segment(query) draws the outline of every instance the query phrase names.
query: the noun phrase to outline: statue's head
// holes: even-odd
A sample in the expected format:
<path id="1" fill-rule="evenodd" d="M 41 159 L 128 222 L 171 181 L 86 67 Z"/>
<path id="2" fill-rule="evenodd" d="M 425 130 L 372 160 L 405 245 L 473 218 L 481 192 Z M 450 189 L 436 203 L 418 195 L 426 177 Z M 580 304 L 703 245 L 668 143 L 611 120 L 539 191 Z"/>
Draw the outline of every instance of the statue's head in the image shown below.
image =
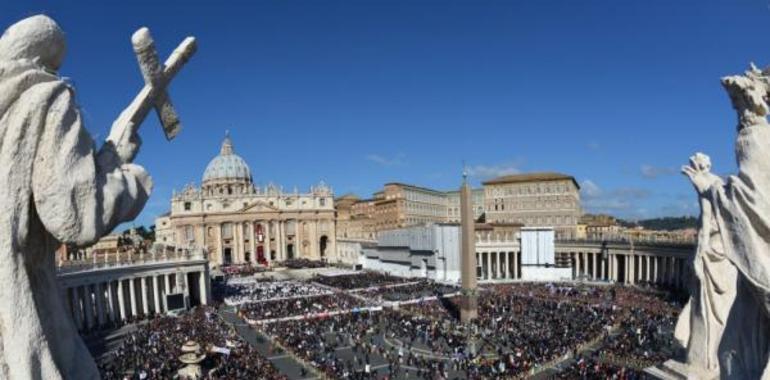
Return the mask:
<path id="1" fill-rule="evenodd" d="M 57 71 L 61 65 L 66 51 L 66 43 L 64 33 L 53 19 L 44 15 L 37 15 L 22 20 L 10 26 L 0 37 L 0 59 L 9 60 L 27 59 L 36 61 L 50 71 Z"/>

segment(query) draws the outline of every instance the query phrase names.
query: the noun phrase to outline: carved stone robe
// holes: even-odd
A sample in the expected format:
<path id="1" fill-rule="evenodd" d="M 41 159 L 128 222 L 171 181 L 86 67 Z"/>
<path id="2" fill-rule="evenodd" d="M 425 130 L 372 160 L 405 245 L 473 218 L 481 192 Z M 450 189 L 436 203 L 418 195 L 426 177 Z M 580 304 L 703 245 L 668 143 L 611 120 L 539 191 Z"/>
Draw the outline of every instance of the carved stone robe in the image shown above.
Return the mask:
<path id="1" fill-rule="evenodd" d="M 0 379 L 22 380 L 97 379 L 99 375 L 93 360 L 79 336 L 65 306 L 68 301 L 57 286 L 54 253 L 60 243 L 88 244 L 93 242 L 122 222 L 135 218 L 148 198 L 152 181 L 141 167 L 129 164 L 120 166 L 111 152 L 95 153 L 93 140 L 84 128 L 72 89 L 55 75 L 47 72 L 35 62 L 26 60 L 0 60 Z"/>
<path id="2" fill-rule="evenodd" d="M 770 379 L 767 368 L 770 339 L 770 125 L 761 124 L 742 128 L 736 140 L 736 156 L 740 173 L 729 177 L 725 185 L 713 185 L 704 196 L 709 200 L 724 241 L 726 255 L 739 271 L 735 301 L 731 309 L 719 349 L 721 377 L 728 379 Z"/>
<path id="3" fill-rule="evenodd" d="M 715 218 L 711 202 L 703 196 L 700 200 L 701 206 L 701 214 L 696 253 L 691 263 L 693 276 L 690 283 L 691 297 L 681 314 L 676 327 L 675 336 L 687 349 L 686 362 L 691 368 L 705 375 L 718 373 L 719 369 L 718 349 L 736 293 L 737 269 L 725 256 L 723 237 L 719 229 L 719 223 Z"/>

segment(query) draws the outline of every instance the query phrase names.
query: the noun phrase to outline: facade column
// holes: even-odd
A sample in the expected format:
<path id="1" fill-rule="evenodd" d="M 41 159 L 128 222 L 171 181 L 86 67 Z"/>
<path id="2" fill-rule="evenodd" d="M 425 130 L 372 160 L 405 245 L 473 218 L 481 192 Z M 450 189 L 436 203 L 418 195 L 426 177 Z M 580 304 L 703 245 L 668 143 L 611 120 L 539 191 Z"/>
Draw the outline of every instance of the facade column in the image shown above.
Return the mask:
<path id="1" fill-rule="evenodd" d="M 654 255 L 651 259 L 651 276 L 652 280 L 650 280 L 654 283 L 658 283 L 658 257 Z"/>
<path id="2" fill-rule="evenodd" d="M 129 287 L 129 293 L 131 313 L 131 316 L 134 317 L 138 316 L 137 300 L 136 296 L 135 283 L 134 278 L 130 278 L 128 281 Z"/>
<path id="3" fill-rule="evenodd" d="M 490 261 L 491 252 L 487 252 L 485 253 L 486 271 L 486 279 L 488 280 L 492 279 L 491 260 Z"/>
<path id="4" fill-rule="evenodd" d="M 184 288 L 184 292 L 185 296 L 184 297 L 186 301 L 185 304 L 185 308 L 191 307 L 190 306 L 189 296 L 190 294 L 190 288 L 189 286 L 187 272 L 181 272 L 182 279 Z"/>
<path id="5" fill-rule="evenodd" d="M 200 271 L 199 274 L 199 287 L 200 301 L 202 305 L 207 305 L 208 303 L 208 298 L 207 283 L 206 272 L 204 271 Z"/>
<path id="6" fill-rule="evenodd" d="M 284 252 L 285 246 L 284 248 L 282 221 L 278 219 L 275 223 L 276 236 L 275 241 L 276 239 L 276 256 L 279 261 L 285 261 Z"/>
<path id="7" fill-rule="evenodd" d="M 157 274 L 152 276 L 152 291 L 154 303 L 154 310 L 156 314 L 162 313 L 161 309 L 160 304 L 161 293 Z"/>
<path id="8" fill-rule="evenodd" d="M 255 229 L 257 224 L 256 222 L 252 220 L 248 224 L 249 231 L 248 232 L 249 239 L 250 255 L 250 259 L 252 263 L 257 263 L 257 246 Z"/>
<path id="9" fill-rule="evenodd" d="M 97 314 L 97 321 L 99 326 L 106 324 L 105 312 L 104 305 L 104 289 L 101 282 L 94 285 L 95 297 L 96 308 Z"/>
<path id="10" fill-rule="evenodd" d="M 269 266 L 272 266 L 271 250 L 270 231 L 270 222 L 268 219 L 263 225 L 262 232 L 263 230 L 263 242 L 262 242 L 265 258 L 267 261 Z"/>
<path id="11" fill-rule="evenodd" d="M 83 292 L 84 305 L 86 321 L 86 327 L 89 328 L 93 327 L 95 325 L 93 308 L 93 304 L 91 296 L 90 284 L 82 286 Z"/>
<path id="12" fill-rule="evenodd" d="M 70 289 L 72 309 L 72 313 L 73 319 L 78 330 L 83 330 L 83 317 L 82 319 L 80 300 L 78 287 L 72 287 Z"/>
<path id="13" fill-rule="evenodd" d="M 117 287 L 117 296 L 120 315 L 120 319 L 122 320 L 126 320 L 127 318 L 125 307 L 124 291 L 123 286 L 123 280 L 118 280 Z"/>

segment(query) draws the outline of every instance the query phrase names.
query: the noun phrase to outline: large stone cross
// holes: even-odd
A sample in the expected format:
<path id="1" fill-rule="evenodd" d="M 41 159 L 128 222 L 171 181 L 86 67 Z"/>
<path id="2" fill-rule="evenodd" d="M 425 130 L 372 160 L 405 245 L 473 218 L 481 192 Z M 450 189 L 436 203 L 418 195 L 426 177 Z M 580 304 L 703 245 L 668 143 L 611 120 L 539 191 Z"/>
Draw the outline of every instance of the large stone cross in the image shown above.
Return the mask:
<path id="1" fill-rule="evenodd" d="M 161 67 L 155 45 L 148 29 L 144 27 L 136 31 L 132 37 L 132 44 L 144 79 L 145 85 L 129 107 L 120 117 L 130 129 L 139 126 L 152 108 L 155 109 L 167 139 L 171 140 L 176 136 L 181 128 L 181 123 L 167 93 L 166 89 L 173 78 L 195 52 L 197 48 L 195 38 L 187 36 L 173 52 Z"/>

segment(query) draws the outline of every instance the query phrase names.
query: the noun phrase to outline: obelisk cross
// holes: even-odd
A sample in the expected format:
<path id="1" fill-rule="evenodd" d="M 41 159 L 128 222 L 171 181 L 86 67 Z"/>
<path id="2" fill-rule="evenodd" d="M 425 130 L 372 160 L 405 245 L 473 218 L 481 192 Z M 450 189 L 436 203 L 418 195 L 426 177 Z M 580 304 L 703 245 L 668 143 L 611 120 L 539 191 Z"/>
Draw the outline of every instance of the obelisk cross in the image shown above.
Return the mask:
<path id="1" fill-rule="evenodd" d="M 162 67 L 160 63 L 154 42 L 147 27 L 142 27 L 132 35 L 132 43 L 145 84 L 145 88 L 149 87 L 151 91 L 147 99 L 155 110 L 167 139 L 171 140 L 177 135 L 181 128 L 181 123 L 168 95 L 166 88 L 174 75 L 194 53 L 196 49 L 195 38 L 187 37 L 172 54 Z M 147 109 L 143 115 L 136 115 L 142 119 L 146 114 Z M 140 112 L 145 110 L 137 110 Z"/>

